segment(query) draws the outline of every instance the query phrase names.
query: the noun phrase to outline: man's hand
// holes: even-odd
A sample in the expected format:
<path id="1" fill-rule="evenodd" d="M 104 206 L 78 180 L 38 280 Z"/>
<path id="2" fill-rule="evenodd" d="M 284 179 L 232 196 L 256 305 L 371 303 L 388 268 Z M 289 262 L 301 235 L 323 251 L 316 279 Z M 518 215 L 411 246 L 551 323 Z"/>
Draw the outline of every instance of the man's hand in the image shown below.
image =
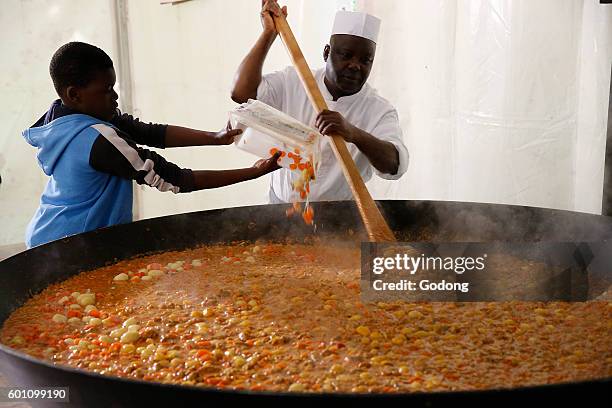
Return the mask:
<path id="1" fill-rule="evenodd" d="M 399 152 L 393 143 L 379 139 L 367 132 L 351 124 L 339 113 L 334 111 L 324 110 L 316 117 L 315 126 L 322 135 L 337 135 L 343 138 L 347 142 L 353 143 L 368 159 L 373 166 L 381 172 L 389 174 L 396 174 L 399 168 Z"/>
<path id="2" fill-rule="evenodd" d="M 355 127 L 348 122 L 340 113 L 334 111 L 324 110 L 319 114 L 317 116 L 315 122 L 315 126 L 321 134 L 326 135 L 336 134 L 342 137 L 346 142 L 355 143 L 356 136 Z"/>
<path id="3" fill-rule="evenodd" d="M 286 17 L 287 15 L 287 7 L 283 6 L 282 8 L 278 5 L 277 0 L 262 0 L 261 21 L 264 31 L 264 32 L 276 35 L 277 33 L 272 15 L 274 15 L 279 17 L 283 15 Z"/>
<path id="4" fill-rule="evenodd" d="M 281 168 L 278 164 L 278 160 L 280 157 L 281 152 L 277 152 L 271 157 L 267 159 L 261 159 L 256 162 L 252 167 L 258 170 L 258 176 L 262 176 L 266 174 L 274 171 Z"/>

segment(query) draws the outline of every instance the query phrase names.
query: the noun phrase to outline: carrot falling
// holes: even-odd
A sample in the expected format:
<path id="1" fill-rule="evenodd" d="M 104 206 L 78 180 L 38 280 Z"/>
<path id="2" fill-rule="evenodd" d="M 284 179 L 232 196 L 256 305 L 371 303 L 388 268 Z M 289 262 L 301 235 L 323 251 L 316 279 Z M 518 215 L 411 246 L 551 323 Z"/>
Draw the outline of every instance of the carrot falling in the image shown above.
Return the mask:
<path id="1" fill-rule="evenodd" d="M 304 162 L 302 157 L 298 148 L 294 149 L 293 152 L 286 152 L 275 147 L 269 150 L 270 156 L 280 152 L 279 165 L 286 167 L 294 171 L 299 171 L 299 177 L 293 182 L 292 187 L 294 191 L 299 194 L 301 200 L 306 200 L 306 204 L 303 211 L 299 202 L 294 202 L 292 207 L 285 211 L 288 218 L 302 211 L 302 217 L 305 223 L 309 225 L 313 225 L 314 217 L 314 209 L 308 204 L 307 199 L 310 192 L 310 182 L 315 179 L 314 170 L 311 159 Z M 285 161 L 294 161 L 287 166 L 287 162 L 283 163 Z"/>

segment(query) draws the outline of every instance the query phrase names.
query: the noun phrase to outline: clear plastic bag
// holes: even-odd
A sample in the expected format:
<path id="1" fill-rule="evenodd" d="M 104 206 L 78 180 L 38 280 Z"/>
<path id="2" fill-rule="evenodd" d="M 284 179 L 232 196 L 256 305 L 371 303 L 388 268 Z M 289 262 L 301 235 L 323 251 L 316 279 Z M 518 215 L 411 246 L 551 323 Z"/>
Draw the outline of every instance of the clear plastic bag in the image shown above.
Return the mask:
<path id="1" fill-rule="evenodd" d="M 321 153 L 321 140 L 322 136 L 317 130 L 302 123 L 286 114 L 275 109 L 266 104 L 256 100 L 250 100 L 230 112 L 231 127 L 240 129 L 244 132 L 235 139 L 235 144 L 238 148 L 263 158 L 268 158 L 276 152 L 280 151 L 279 165 L 302 174 L 307 172 L 310 179 L 314 178 Z"/>

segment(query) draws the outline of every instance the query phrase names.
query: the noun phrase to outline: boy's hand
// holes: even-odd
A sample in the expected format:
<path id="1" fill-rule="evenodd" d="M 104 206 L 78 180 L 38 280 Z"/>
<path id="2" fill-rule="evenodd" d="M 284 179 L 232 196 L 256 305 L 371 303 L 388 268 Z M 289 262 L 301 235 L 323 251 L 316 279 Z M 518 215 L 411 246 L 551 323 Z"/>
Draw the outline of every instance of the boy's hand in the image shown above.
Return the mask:
<path id="1" fill-rule="evenodd" d="M 258 176 L 262 176 L 269 173 L 281 168 L 278 164 L 278 160 L 280 157 L 281 152 L 277 152 L 271 157 L 267 159 L 261 159 L 256 162 L 252 167 L 258 170 Z"/>
<path id="2" fill-rule="evenodd" d="M 282 15 L 287 16 L 287 7 L 283 6 L 282 8 L 278 5 L 277 0 L 262 0 L 261 21 L 264 31 L 264 32 L 276 35 L 277 33 L 272 15 L 280 16 Z"/>
<path id="3" fill-rule="evenodd" d="M 228 145 L 234 142 L 234 138 L 242 133 L 242 129 L 227 129 L 227 128 L 213 134 L 213 139 L 212 137 L 213 143 L 211 144 L 218 145 Z"/>

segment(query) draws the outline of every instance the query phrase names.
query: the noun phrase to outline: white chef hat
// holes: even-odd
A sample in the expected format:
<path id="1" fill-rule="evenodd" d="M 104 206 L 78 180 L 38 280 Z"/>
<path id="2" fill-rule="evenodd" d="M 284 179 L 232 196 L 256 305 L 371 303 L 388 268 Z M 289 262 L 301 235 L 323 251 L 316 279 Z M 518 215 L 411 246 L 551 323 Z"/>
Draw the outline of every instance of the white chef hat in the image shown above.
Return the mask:
<path id="1" fill-rule="evenodd" d="M 380 19 L 366 13 L 340 10 L 336 14 L 332 30 L 332 35 L 339 34 L 347 34 L 362 37 L 370 40 L 376 43 L 381 23 Z"/>

